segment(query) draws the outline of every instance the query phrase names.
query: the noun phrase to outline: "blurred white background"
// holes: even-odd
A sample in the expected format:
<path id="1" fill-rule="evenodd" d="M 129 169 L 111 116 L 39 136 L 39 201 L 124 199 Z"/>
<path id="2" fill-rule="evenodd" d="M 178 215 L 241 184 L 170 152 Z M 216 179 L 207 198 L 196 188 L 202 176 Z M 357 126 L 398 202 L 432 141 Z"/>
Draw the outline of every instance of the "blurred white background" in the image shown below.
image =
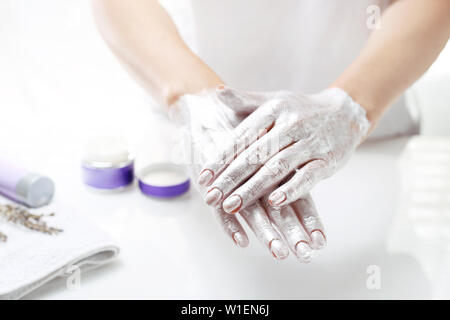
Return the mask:
<path id="1" fill-rule="evenodd" d="M 96 30 L 90 11 L 89 0 L 69 0 L 65 1 L 49 0 L 34 1 L 20 0 L 1 0 L 0 8 L 0 117 L 5 121 L 17 123 L 19 130 L 13 133 L 0 131 L 3 135 L 20 134 L 21 130 L 31 123 L 37 126 L 36 134 L 31 137 L 27 136 L 23 139 L 39 139 L 39 132 L 45 132 L 74 135 L 76 139 L 86 134 L 109 131 L 126 135 L 136 141 L 143 136 L 153 136 L 148 130 L 152 101 L 127 75 L 106 47 Z M 423 134 L 450 134 L 450 128 L 446 121 L 450 114 L 449 102 L 450 96 L 450 46 L 448 45 L 439 58 L 426 74 L 413 88 L 410 100 L 421 108 Z M 181 10 L 171 1 L 165 1 L 166 5 L 174 10 Z"/>
<path id="2" fill-rule="evenodd" d="M 161 131 L 157 128 L 152 128 L 159 122 L 151 122 L 153 100 L 141 90 L 127 75 L 110 52 L 97 32 L 91 15 L 89 1 L 58 1 L 54 0 L 36 1 L 9 1 L 1 0 L 0 6 L 0 117 L 9 126 L 0 126 L 0 136 L 3 140 L 13 136 L 17 146 L 22 143 L 27 146 L 42 147 L 42 141 L 47 139 L 55 140 L 51 150 L 36 150 L 36 155 L 29 154 L 34 163 L 43 154 L 47 154 L 46 165 L 51 166 L 52 152 L 66 152 L 74 155 L 77 160 L 83 140 L 90 136 L 114 134 L 127 137 L 134 144 L 144 140 L 147 145 L 152 145 L 152 139 L 161 139 Z M 23 159 L 26 165 L 30 165 L 27 159 Z"/>

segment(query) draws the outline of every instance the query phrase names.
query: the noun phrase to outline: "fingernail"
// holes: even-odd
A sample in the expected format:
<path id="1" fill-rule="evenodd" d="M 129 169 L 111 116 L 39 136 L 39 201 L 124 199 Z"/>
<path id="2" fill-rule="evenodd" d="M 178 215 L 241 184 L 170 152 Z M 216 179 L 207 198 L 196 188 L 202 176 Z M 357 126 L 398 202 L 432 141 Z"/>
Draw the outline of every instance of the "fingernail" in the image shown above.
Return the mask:
<path id="1" fill-rule="evenodd" d="M 222 198 L 223 194 L 218 188 L 214 187 L 208 192 L 205 198 L 206 203 L 209 205 L 216 205 Z"/>
<path id="2" fill-rule="evenodd" d="M 317 230 L 311 233 L 311 238 L 315 249 L 320 249 L 325 247 L 327 243 L 325 238 L 321 231 Z"/>
<path id="3" fill-rule="evenodd" d="M 248 244 L 248 239 L 245 237 L 239 232 L 235 232 L 233 235 L 233 239 L 237 246 L 238 245 L 240 247 L 246 247 Z"/>
<path id="4" fill-rule="evenodd" d="M 238 211 L 241 206 L 242 202 L 241 197 L 237 195 L 232 195 L 232 196 L 227 198 L 223 203 L 223 209 L 228 213 L 233 213 L 237 211 Z"/>
<path id="5" fill-rule="evenodd" d="M 312 257 L 312 248 L 306 243 L 302 241 L 296 245 L 297 258 L 298 257 L 300 261 L 304 263 L 308 263 L 311 261 Z"/>
<path id="6" fill-rule="evenodd" d="M 225 89 L 225 86 L 224 85 L 220 85 L 216 88 L 219 90 L 221 90 Z"/>
<path id="7" fill-rule="evenodd" d="M 286 200 L 286 196 L 284 192 L 274 192 L 276 193 L 272 193 L 269 198 L 269 202 L 272 206 L 276 206 L 281 204 Z"/>
<path id="8" fill-rule="evenodd" d="M 275 239 L 276 240 L 272 240 L 269 246 L 274 257 L 281 260 L 287 258 L 289 254 L 289 250 L 287 247 L 281 240 Z"/>
<path id="9" fill-rule="evenodd" d="M 214 175 L 212 171 L 208 169 L 205 169 L 200 175 L 198 179 L 198 184 L 201 185 L 208 185 L 210 184 L 212 180 Z"/>

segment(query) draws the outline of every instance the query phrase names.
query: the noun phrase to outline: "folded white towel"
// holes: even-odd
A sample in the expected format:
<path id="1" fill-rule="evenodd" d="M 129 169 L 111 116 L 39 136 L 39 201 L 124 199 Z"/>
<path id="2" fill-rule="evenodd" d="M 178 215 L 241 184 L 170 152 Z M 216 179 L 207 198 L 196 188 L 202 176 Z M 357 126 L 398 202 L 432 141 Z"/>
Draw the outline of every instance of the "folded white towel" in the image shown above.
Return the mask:
<path id="1" fill-rule="evenodd" d="M 69 208 L 60 209 L 53 207 L 31 210 L 37 213 L 46 213 L 55 212 L 56 216 L 45 219 L 49 226 L 60 228 L 64 231 L 57 235 L 49 235 L 27 229 L 23 226 L 13 224 L 0 217 L 0 231 L 8 236 L 7 242 L 0 242 L 0 299 L 18 299 L 55 278 L 67 276 L 74 270 L 86 271 L 109 262 L 119 254 L 119 248 L 111 238 L 92 223 Z M 1 202 L 5 202 L 2 197 Z"/>
<path id="2" fill-rule="evenodd" d="M 409 253 L 415 257 L 422 266 L 431 284 L 432 295 L 433 299 L 450 299 L 450 137 L 417 136 L 410 139 L 399 162 L 401 182 L 401 192 L 396 215 L 388 239 L 388 250 L 395 252 Z"/>

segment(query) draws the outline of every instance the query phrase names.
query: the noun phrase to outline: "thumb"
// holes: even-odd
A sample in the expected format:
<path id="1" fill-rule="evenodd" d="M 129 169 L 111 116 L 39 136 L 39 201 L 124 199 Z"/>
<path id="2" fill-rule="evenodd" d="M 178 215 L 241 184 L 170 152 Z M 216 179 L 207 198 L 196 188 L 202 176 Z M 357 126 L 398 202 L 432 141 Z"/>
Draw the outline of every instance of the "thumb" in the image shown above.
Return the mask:
<path id="1" fill-rule="evenodd" d="M 242 91 L 225 86 L 219 86 L 217 90 L 217 95 L 220 101 L 228 107 L 234 111 L 239 114 L 250 114 L 271 97 L 273 93 L 267 92 L 252 92 Z"/>

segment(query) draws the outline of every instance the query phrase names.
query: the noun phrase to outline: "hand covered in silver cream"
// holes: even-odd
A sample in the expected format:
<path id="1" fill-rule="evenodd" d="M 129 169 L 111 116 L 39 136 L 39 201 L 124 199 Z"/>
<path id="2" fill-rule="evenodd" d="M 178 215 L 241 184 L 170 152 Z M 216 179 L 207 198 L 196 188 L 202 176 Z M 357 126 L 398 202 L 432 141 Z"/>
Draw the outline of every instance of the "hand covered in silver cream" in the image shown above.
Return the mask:
<path id="1" fill-rule="evenodd" d="M 218 97 L 224 104 L 233 109 L 255 110 L 239 124 L 230 135 L 228 141 L 223 142 L 220 150 L 211 156 L 202 168 L 198 181 L 201 185 L 209 186 L 210 194 L 205 199 L 220 193 L 224 211 L 231 213 L 238 212 L 270 192 L 268 200 L 272 207 L 286 206 L 306 197 L 317 182 L 332 175 L 346 164 L 355 149 L 367 134 L 370 126 L 364 109 L 356 103 L 341 89 L 331 88 L 314 95 L 297 94 L 287 91 L 264 93 L 249 93 L 227 88 L 218 91 Z"/>
<path id="2" fill-rule="evenodd" d="M 211 90 L 195 95 L 184 95 L 169 109 L 169 117 L 178 125 L 183 153 L 183 161 L 188 165 L 192 179 L 196 181 L 202 167 L 206 163 L 206 159 L 217 152 L 229 138 L 230 134 L 255 108 L 248 109 L 243 105 L 237 105 L 231 109 L 219 100 L 216 90 Z M 239 212 L 261 243 L 270 250 L 274 257 L 282 260 L 289 255 L 289 247 L 301 262 L 309 262 L 312 257 L 313 249 L 319 249 L 327 245 L 323 225 L 318 215 L 311 197 L 305 195 L 303 199 L 281 209 L 270 206 L 262 194 L 258 200 Z M 221 206 L 220 196 L 215 198 L 207 197 L 205 201 L 214 206 L 214 212 L 224 230 L 234 241 L 239 247 L 246 247 L 249 242 L 246 231 L 238 220 L 236 216 L 227 214 Z M 211 194 L 212 189 L 204 184 L 194 184 L 203 195 Z"/>

